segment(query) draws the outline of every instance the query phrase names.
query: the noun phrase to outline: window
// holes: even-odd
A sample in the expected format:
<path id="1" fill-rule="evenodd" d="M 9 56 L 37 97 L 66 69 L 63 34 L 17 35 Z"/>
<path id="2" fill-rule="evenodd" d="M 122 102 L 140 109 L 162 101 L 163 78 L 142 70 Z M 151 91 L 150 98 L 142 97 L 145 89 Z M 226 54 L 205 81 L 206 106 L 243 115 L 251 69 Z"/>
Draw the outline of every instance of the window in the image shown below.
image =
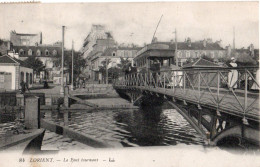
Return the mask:
<path id="1" fill-rule="evenodd" d="M 20 76 L 21 75 L 20 77 L 21 81 L 24 81 L 24 72 L 21 72 Z"/>
<path id="2" fill-rule="evenodd" d="M 195 51 L 195 58 L 198 58 L 199 56 L 199 52 Z"/>
<path id="3" fill-rule="evenodd" d="M 209 54 L 211 54 L 211 58 L 214 58 L 215 54 L 214 56 L 214 51 L 213 51 Z"/>
<path id="4" fill-rule="evenodd" d="M 45 55 L 48 56 L 49 56 L 49 51 L 47 50 L 45 50 Z"/>
<path id="5" fill-rule="evenodd" d="M 32 84 L 32 73 L 30 73 L 30 84 Z"/>
<path id="6" fill-rule="evenodd" d="M 52 53 L 53 56 L 57 56 L 57 51 L 55 50 L 53 50 Z"/>
<path id="7" fill-rule="evenodd" d="M 125 51 L 125 57 L 128 57 L 128 51 Z"/>
<path id="8" fill-rule="evenodd" d="M 197 56 L 198 56 L 199 59 L 201 57 L 201 53 L 199 51 Z"/>
<path id="9" fill-rule="evenodd" d="M 41 51 L 38 49 L 36 52 L 37 57 L 38 56 L 41 56 Z"/>
<path id="10" fill-rule="evenodd" d="M 222 58 L 223 56 L 223 52 L 221 51 L 220 50 L 218 56 L 219 54 L 219 58 Z"/>
<path id="11" fill-rule="evenodd" d="M 190 58 L 190 52 L 188 51 L 186 51 L 186 58 Z"/>
<path id="12" fill-rule="evenodd" d="M 19 55 L 24 55 L 24 50 L 22 49 L 19 50 Z"/>
<path id="13" fill-rule="evenodd" d="M 31 56 L 33 55 L 31 54 L 33 54 L 31 49 L 28 50 L 28 55 Z"/>
<path id="14" fill-rule="evenodd" d="M 182 52 L 180 50 L 178 53 L 178 58 L 181 58 L 182 56 Z"/>
<path id="15" fill-rule="evenodd" d="M 132 52 L 130 51 L 128 51 L 128 56 L 131 57 L 132 57 Z"/>

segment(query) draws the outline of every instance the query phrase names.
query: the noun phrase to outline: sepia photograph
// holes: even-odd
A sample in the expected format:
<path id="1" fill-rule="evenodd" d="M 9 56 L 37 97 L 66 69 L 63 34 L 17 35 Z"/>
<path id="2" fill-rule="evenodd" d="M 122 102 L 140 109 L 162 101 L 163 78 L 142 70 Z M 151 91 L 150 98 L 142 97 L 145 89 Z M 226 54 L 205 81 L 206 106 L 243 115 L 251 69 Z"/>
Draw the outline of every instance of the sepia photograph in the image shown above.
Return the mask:
<path id="1" fill-rule="evenodd" d="M 133 166 L 192 167 L 211 166 L 225 166 L 257 167 L 260 163 L 260 147 L 259 74 L 259 1 L 181 2 L 174 1 L 168 2 L 59 2 L 45 3 L 41 2 L 5 3 L 1 1 L 0 6 L 0 166 L 42 167 L 49 166 Z"/>

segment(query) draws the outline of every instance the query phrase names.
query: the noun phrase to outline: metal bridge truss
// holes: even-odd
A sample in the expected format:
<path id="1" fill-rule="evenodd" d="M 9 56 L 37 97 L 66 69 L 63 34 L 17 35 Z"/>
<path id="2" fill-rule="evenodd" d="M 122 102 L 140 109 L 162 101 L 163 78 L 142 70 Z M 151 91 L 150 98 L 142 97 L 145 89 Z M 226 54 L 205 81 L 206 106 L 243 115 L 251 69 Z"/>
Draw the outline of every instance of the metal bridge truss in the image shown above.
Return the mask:
<path id="1" fill-rule="evenodd" d="M 245 139 L 259 145 L 259 93 L 254 91 L 259 89 L 259 82 L 256 76 L 258 68 L 256 67 L 247 67 L 245 68 L 203 69 L 181 70 L 174 70 L 159 72 L 137 73 L 133 73 L 114 81 L 114 87 L 119 93 L 127 95 L 132 102 L 136 104 L 141 104 L 142 100 L 150 100 L 153 98 L 158 98 L 168 102 L 170 106 L 176 109 L 205 139 L 209 139 L 211 144 L 215 145 L 222 141 L 225 137 L 231 137 L 238 138 L 240 143 Z M 236 80 L 231 83 L 229 76 L 235 69 L 238 73 L 238 76 Z"/>

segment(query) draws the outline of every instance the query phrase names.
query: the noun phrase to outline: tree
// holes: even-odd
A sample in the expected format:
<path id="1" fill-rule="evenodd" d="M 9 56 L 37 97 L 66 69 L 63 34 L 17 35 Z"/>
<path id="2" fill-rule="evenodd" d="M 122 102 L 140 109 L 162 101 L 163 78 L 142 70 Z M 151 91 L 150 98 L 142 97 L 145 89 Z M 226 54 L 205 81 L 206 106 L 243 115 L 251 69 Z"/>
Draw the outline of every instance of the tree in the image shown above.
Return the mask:
<path id="1" fill-rule="evenodd" d="M 75 51 L 74 52 L 73 68 L 74 74 L 74 80 L 79 77 L 83 70 L 87 65 L 86 59 L 83 58 L 79 52 Z M 70 74 L 71 76 L 72 68 L 72 51 L 70 50 L 66 50 L 64 53 L 64 67 L 68 68 Z M 54 66 L 59 67 L 61 67 L 61 61 L 62 57 L 61 56 L 54 60 Z"/>
<path id="2" fill-rule="evenodd" d="M 45 70 L 45 66 L 43 64 L 41 60 L 40 60 L 36 57 L 28 57 L 24 62 L 31 66 L 38 76 L 40 73 L 40 72 Z"/>
<path id="3" fill-rule="evenodd" d="M 105 80 L 106 76 L 106 71 L 107 67 L 111 61 L 111 59 L 106 59 L 102 61 L 101 64 L 102 64 L 99 68 L 99 73 L 100 71 L 102 75 L 104 80 Z"/>
<path id="4" fill-rule="evenodd" d="M 129 64 L 132 62 L 127 58 L 125 59 L 120 57 L 120 64 L 117 65 L 117 67 L 123 71 L 123 72 L 127 70 L 129 66 Z"/>

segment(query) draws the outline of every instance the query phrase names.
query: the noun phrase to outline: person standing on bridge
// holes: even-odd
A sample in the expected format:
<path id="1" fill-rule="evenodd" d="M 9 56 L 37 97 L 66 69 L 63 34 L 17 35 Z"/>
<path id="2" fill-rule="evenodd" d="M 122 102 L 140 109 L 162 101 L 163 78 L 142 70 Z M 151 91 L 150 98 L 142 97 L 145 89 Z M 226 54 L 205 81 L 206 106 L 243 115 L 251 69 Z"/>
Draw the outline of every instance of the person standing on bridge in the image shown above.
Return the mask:
<path id="1" fill-rule="evenodd" d="M 236 69 L 232 69 L 228 74 L 228 86 L 230 90 L 233 89 L 233 90 L 237 88 L 238 72 Z M 232 56 L 229 66 L 233 67 L 237 67 L 236 59 L 233 57 Z"/>

